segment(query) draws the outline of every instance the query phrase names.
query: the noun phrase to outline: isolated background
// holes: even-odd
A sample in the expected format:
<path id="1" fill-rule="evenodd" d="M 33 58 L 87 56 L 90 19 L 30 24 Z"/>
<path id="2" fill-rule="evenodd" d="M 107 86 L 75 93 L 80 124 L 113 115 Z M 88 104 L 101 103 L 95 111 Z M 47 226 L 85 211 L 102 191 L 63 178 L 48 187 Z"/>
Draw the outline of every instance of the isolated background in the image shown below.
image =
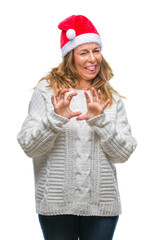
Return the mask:
<path id="1" fill-rule="evenodd" d="M 32 160 L 24 154 L 17 142 L 16 137 L 27 114 L 28 106 L 32 93 L 32 89 L 42 77 L 46 75 L 50 70 L 61 62 L 61 54 L 59 46 L 60 31 L 57 27 L 58 23 L 68 16 L 75 14 L 82 14 L 88 17 L 94 24 L 102 37 L 103 47 L 102 53 L 113 69 L 114 77 L 111 81 L 111 84 L 119 93 L 127 98 L 124 102 L 126 107 L 128 119 L 132 128 L 132 132 L 138 143 L 137 149 L 126 164 L 116 164 L 118 175 L 119 185 L 121 196 L 123 213 L 120 217 L 115 234 L 114 240 L 121 240 L 154 239 L 153 226 L 154 204 L 154 176 L 153 172 L 154 168 L 154 158 L 153 154 L 154 144 L 153 138 L 154 134 L 153 99 L 153 92 L 154 82 L 153 72 L 154 46 L 153 24 L 154 20 L 153 11 L 153 2 L 149 0 L 144 1 L 140 0 L 122 0 L 68 1 L 28 0 L 24 1 L 20 0 L 5 0 L 0 3 L 0 85 L 0 106 L 1 118 L 0 131 L 1 135 L 0 184 L 0 239 L 13 239 L 20 240 L 35 239 L 39 240 L 43 239 L 38 220 L 35 211 L 34 188 Z"/>

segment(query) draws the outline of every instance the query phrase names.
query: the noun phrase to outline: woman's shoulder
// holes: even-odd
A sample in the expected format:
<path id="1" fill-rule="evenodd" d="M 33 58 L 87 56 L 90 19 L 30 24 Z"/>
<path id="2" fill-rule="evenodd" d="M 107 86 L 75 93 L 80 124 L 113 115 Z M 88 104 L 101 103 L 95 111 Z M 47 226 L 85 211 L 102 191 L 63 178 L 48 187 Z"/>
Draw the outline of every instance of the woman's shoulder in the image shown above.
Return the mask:
<path id="1" fill-rule="evenodd" d="M 48 87 L 49 85 L 48 81 L 46 79 L 44 80 L 39 81 L 36 87 L 36 89 L 42 92 L 46 93 L 50 92 L 51 94 L 53 91 L 54 90 L 50 87 Z"/>
<path id="2" fill-rule="evenodd" d="M 112 107 L 117 109 L 118 112 L 119 110 L 120 109 L 125 108 L 125 101 L 124 103 L 125 97 L 120 96 L 120 94 L 116 93 L 112 93 L 112 95 L 115 101 L 114 102 L 112 105 Z"/>
<path id="3" fill-rule="evenodd" d="M 124 113 L 123 111 L 125 111 L 125 104 L 124 100 L 126 100 L 126 98 L 121 96 L 118 94 L 113 94 L 113 96 L 115 100 L 115 104 L 112 105 L 115 105 L 117 111 L 119 112 L 123 112 Z"/>
<path id="4" fill-rule="evenodd" d="M 45 88 L 49 85 L 48 84 L 47 80 L 42 80 L 38 82 L 36 86 L 37 89 L 42 90 L 47 89 Z"/>
<path id="5" fill-rule="evenodd" d="M 116 93 L 112 93 L 112 96 L 115 101 L 115 103 L 117 103 L 122 100 L 122 96 L 121 98 L 120 94 Z"/>

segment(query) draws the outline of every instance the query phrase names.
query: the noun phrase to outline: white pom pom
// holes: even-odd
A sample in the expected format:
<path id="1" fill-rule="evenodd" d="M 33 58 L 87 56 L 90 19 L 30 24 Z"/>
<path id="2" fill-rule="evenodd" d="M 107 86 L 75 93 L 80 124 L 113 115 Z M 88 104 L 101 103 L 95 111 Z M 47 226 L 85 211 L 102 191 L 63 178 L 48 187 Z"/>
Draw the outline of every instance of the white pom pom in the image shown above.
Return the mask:
<path id="1" fill-rule="evenodd" d="M 74 39 L 76 35 L 76 33 L 74 29 L 69 29 L 66 33 L 67 38 L 70 40 Z"/>

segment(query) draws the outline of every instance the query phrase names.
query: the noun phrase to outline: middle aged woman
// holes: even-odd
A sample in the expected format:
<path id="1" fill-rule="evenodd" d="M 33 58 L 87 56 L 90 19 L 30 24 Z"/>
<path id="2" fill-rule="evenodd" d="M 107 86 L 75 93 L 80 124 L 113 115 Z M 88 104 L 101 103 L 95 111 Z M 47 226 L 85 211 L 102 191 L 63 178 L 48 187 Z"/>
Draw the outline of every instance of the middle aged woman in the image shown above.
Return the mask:
<path id="1" fill-rule="evenodd" d="M 121 205 L 116 174 L 115 163 L 123 163 L 128 159 L 136 147 L 136 141 L 132 136 L 130 126 L 128 122 L 124 105 L 122 99 L 116 91 L 110 86 L 109 81 L 113 75 L 112 71 L 109 65 L 105 60 L 101 53 L 102 45 L 101 38 L 93 24 L 85 17 L 81 15 L 72 15 L 59 24 L 59 29 L 61 29 L 61 46 L 63 61 L 58 67 L 52 69 L 50 73 L 40 81 L 34 91 L 32 98 L 30 102 L 28 115 L 24 122 L 21 130 L 18 135 L 18 140 L 25 153 L 33 159 L 35 178 L 35 185 L 36 211 L 39 215 L 40 222 L 45 239 L 60 240 L 81 240 L 111 240 L 121 211 Z"/>

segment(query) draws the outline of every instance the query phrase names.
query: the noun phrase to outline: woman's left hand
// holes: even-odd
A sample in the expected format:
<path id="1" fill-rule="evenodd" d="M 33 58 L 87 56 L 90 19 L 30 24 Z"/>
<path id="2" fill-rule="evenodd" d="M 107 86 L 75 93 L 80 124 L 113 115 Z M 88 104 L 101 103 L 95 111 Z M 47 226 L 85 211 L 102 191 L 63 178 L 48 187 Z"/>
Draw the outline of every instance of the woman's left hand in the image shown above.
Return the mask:
<path id="1" fill-rule="evenodd" d="M 77 117 L 76 120 L 89 120 L 94 117 L 100 115 L 104 112 L 104 110 L 108 105 L 110 103 L 110 99 L 108 99 L 102 106 L 102 94 L 100 90 L 98 90 L 98 96 L 97 98 L 96 91 L 93 87 L 91 90 L 92 96 L 92 102 L 87 92 L 85 91 L 84 93 L 86 98 L 87 106 L 87 113 L 85 115 Z"/>

